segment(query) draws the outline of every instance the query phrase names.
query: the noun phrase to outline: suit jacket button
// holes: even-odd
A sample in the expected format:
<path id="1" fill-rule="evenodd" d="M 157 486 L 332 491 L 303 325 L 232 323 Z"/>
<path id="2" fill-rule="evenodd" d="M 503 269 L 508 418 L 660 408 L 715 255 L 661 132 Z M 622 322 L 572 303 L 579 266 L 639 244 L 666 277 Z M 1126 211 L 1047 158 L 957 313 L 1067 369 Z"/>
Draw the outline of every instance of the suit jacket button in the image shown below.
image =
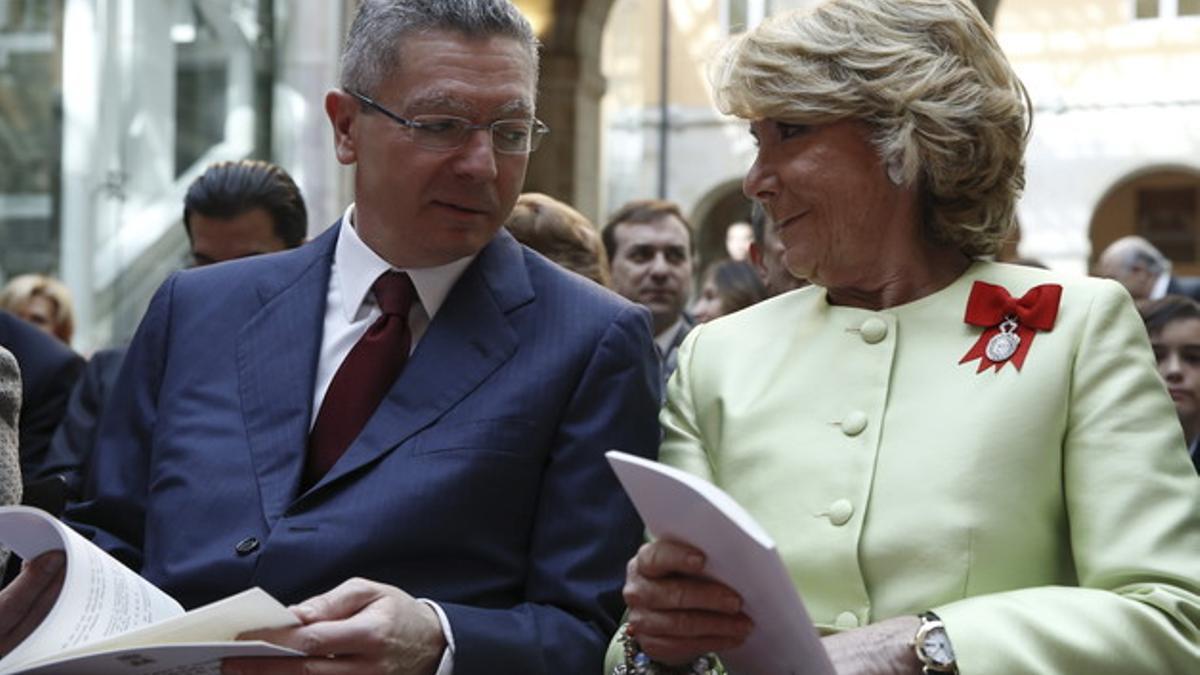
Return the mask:
<path id="1" fill-rule="evenodd" d="M 248 537 L 236 543 L 235 552 L 240 556 L 246 556 L 256 551 L 260 547 L 260 543 L 258 539 L 254 537 Z"/>
<path id="2" fill-rule="evenodd" d="M 862 323 L 860 329 L 860 334 L 863 340 L 869 344 L 875 344 L 880 342 L 887 336 L 888 330 L 888 325 L 882 320 L 876 317 L 872 317 Z"/>
<path id="3" fill-rule="evenodd" d="M 853 505 L 847 499 L 840 499 L 833 502 L 828 509 L 827 514 L 832 524 L 839 527 L 845 525 L 852 518 L 854 511 Z"/>
<path id="4" fill-rule="evenodd" d="M 843 433 L 848 436 L 857 436 L 865 430 L 868 424 L 868 419 L 865 413 L 858 411 L 852 411 L 843 418 L 841 424 L 841 428 Z"/>
<path id="5" fill-rule="evenodd" d="M 835 620 L 835 626 L 840 629 L 850 629 L 860 627 L 860 622 L 857 615 L 852 612 L 847 611 L 839 614 Z"/>

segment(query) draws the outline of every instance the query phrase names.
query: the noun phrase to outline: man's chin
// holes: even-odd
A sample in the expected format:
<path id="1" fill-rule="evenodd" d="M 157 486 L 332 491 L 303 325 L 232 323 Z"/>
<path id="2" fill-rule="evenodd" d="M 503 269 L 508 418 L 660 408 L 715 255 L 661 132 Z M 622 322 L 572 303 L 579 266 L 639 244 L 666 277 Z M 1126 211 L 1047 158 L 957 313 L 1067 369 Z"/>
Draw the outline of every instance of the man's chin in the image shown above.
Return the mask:
<path id="1" fill-rule="evenodd" d="M 683 312 L 682 309 L 674 306 L 658 307 L 647 306 L 651 312 L 654 322 L 656 328 L 660 326 L 664 330 L 675 324 L 681 317 Z"/>

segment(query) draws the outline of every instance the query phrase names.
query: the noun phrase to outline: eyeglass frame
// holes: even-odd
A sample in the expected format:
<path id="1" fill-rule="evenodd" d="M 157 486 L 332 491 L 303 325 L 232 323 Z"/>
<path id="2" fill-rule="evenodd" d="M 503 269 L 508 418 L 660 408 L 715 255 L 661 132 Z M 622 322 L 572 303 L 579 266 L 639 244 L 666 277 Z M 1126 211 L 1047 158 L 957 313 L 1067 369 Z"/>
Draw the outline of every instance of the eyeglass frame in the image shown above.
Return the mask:
<path id="1" fill-rule="evenodd" d="M 549 126 L 534 116 L 528 119 L 514 118 L 501 119 L 482 124 L 475 124 L 465 118 L 454 115 L 429 115 L 433 117 L 464 122 L 464 132 L 461 143 L 448 147 L 436 147 L 422 144 L 413 139 L 414 143 L 427 149 L 438 151 L 450 151 L 460 149 L 466 142 L 471 131 L 488 130 L 494 152 L 509 155 L 528 155 L 535 151 L 540 144 L 541 138 L 550 132 Z M 531 122 L 528 150 L 522 151 L 501 150 L 495 143 L 495 128 L 499 123 L 514 122 Z M 379 112 L 398 124 L 410 130 L 422 129 L 425 125 L 414 119 L 405 118 L 395 113 L 359 91 L 351 90 L 343 90 L 361 103 Z"/>

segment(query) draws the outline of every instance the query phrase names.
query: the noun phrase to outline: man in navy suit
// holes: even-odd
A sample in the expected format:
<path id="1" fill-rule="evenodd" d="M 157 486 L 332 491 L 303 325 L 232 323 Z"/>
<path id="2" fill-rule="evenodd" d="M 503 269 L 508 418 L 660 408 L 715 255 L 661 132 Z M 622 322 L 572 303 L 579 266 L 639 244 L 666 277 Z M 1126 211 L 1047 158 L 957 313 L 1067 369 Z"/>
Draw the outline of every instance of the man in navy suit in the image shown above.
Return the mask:
<path id="1" fill-rule="evenodd" d="M 284 168 L 259 160 L 244 159 L 214 163 L 191 183 L 184 198 L 182 224 L 189 239 L 189 256 L 196 267 L 295 248 L 305 241 L 307 226 L 307 210 L 299 188 Z M 46 453 L 45 472 L 62 476 L 66 484 L 66 498 L 76 500 L 82 481 L 82 470 L 95 444 L 100 421 L 124 359 L 126 346 L 98 350 L 93 354 L 72 392 L 62 420 L 54 434 Z"/>
<path id="2" fill-rule="evenodd" d="M 347 43 L 340 88 L 325 97 L 339 162 L 355 165 L 355 202 L 331 230 L 299 249 L 176 274 L 156 294 L 127 356 L 91 462 L 85 500 L 67 514 L 97 542 L 189 607 L 256 585 L 291 604 L 304 626 L 264 636 L 311 653 L 315 658 L 226 662 L 227 672 L 576 673 L 597 669 L 622 611 L 623 566 L 641 539 L 641 526 L 602 456 L 613 447 L 652 457 L 657 447 L 658 370 L 647 312 L 521 246 L 500 228 L 519 194 L 530 151 L 544 128 L 533 119 L 538 56 L 531 28 L 507 0 L 362 2 Z M 391 330 L 402 313 L 411 342 L 407 363 L 343 454 L 319 471 L 309 445 L 326 419 L 322 411 L 359 395 L 338 377 L 370 339 Z M 419 300 L 401 313 L 381 285 L 395 270 L 406 274 Z M 28 580 L 9 595 L 29 596 Z"/>

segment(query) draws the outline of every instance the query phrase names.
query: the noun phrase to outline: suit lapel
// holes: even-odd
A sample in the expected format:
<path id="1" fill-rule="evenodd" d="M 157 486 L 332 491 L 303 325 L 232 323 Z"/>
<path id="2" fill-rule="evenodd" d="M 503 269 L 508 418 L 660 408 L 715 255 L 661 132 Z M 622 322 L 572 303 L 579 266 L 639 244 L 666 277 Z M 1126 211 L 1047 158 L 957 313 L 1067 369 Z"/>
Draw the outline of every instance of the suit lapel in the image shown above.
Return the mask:
<path id="1" fill-rule="evenodd" d="M 328 473 L 312 490 L 317 490 L 385 454 L 437 420 L 467 396 L 514 354 L 518 341 L 516 332 L 509 322 L 507 313 L 534 298 L 521 247 L 503 230 L 480 254 L 455 285 L 414 352 L 401 375 L 362 432 Z"/>
<path id="2" fill-rule="evenodd" d="M 333 251 L 339 225 L 334 225 L 327 233 L 293 253 L 296 264 L 268 273 L 259 281 L 258 292 L 264 307 L 239 331 L 237 346 L 239 389 L 250 451 L 267 522 L 273 524 L 293 501 L 306 453 L 313 390 L 324 324 L 324 313 Z"/>

